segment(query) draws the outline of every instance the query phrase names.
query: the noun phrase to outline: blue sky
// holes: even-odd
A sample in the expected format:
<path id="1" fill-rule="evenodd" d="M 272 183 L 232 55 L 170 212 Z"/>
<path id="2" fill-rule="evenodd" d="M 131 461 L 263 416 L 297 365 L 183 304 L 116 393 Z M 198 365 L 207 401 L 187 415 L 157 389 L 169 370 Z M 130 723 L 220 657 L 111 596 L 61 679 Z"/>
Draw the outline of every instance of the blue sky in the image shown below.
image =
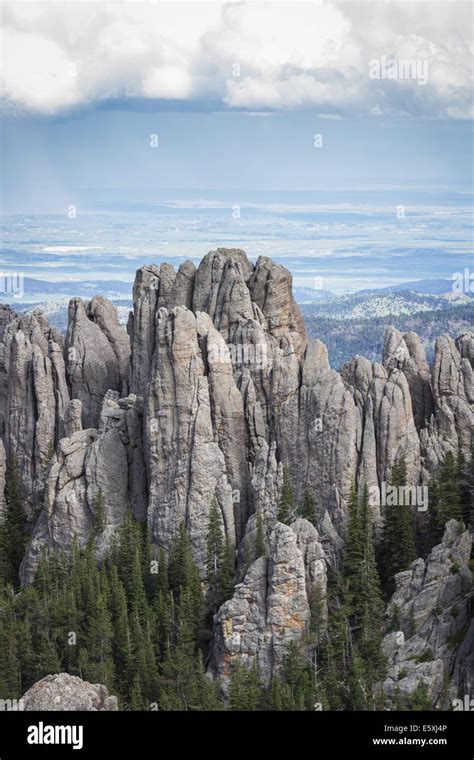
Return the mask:
<path id="1" fill-rule="evenodd" d="M 405 203 L 403 187 L 448 187 L 469 189 L 471 181 L 472 151 L 471 122 L 464 120 L 395 119 L 386 117 L 349 117 L 341 120 L 323 119 L 310 112 L 271 113 L 265 116 L 251 116 L 233 111 L 204 113 L 151 110 L 108 110 L 101 107 L 52 117 L 26 115 L 5 118 L 3 129 L 3 209 L 7 212 L 62 212 L 71 203 L 84 210 L 97 208 L 99 204 L 154 202 L 186 197 L 223 200 L 233 199 L 236 203 L 257 199 L 259 190 L 282 190 L 282 198 L 298 189 L 325 188 L 400 188 L 400 203 Z M 314 134 L 322 134 L 322 147 L 314 147 Z M 158 148 L 150 148 L 150 137 L 158 134 Z"/>
<path id="2" fill-rule="evenodd" d="M 334 188 L 413 186 L 470 188 L 472 179 L 472 123 L 471 4 L 462 0 L 399 2 L 320 0 L 316 2 L 110 2 L 7 2 L 2 4 L 2 65 L 0 83 L 0 105 L 2 116 L 2 211 L 62 212 L 66 203 L 93 209 L 98 202 L 151 202 L 168 199 L 173 189 L 194 194 L 232 190 L 243 196 L 263 189 Z M 151 134 L 159 134 L 159 149 L 149 148 Z M 322 134 L 322 147 L 314 148 L 314 134 Z"/>
<path id="3" fill-rule="evenodd" d="M 21 263 L 29 276 L 56 279 L 92 276 L 132 279 L 134 268 L 147 260 L 198 259 L 216 245 L 243 245 L 254 258 L 261 253 L 274 256 L 293 269 L 299 285 L 308 284 L 323 273 L 327 286 L 339 291 L 431 276 L 451 277 L 452 272 L 472 262 L 472 237 L 469 230 L 472 205 L 472 5 L 461 0 L 376 1 L 265 2 L 130 2 L 6 2 L 2 4 L 3 66 L 0 79 L 1 140 L 1 211 L 7 214 L 48 214 L 44 219 L 7 220 L 1 264 L 10 270 Z M 242 206 L 242 216 L 235 220 L 230 212 L 235 204 Z M 395 215 L 397 206 L 406 208 L 406 222 Z M 73 205 L 78 217 L 69 221 L 66 210 Z M 158 135 L 159 147 L 151 147 L 152 135 Z M 116 212 L 105 220 L 97 212 Z"/>

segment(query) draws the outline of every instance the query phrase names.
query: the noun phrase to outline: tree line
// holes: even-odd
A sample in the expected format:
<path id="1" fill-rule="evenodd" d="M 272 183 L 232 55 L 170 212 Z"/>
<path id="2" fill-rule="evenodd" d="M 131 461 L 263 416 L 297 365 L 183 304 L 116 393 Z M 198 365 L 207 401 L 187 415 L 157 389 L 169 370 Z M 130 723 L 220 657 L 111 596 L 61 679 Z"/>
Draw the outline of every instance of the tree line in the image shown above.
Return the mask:
<path id="1" fill-rule="evenodd" d="M 472 465 L 468 467 L 463 457 L 448 453 L 430 487 L 430 515 L 421 535 L 409 506 L 386 509 L 381 539 L 376 545 L 367 485 L 361 491 L 351 488 L 345 545 L 338 568 L 329 566 L 327 599 L 318 586 L 309 590 L 311 619 L 303 641 L 290 643 L 282 666 L 269 685 L 262 684 L 256 662 L 249 670 L 236 663 L 231 673 L 228 699 L 224 702 L 219 684 L 206 676 L 214 613 L 235 591 L 235 548 L 225 536 L 217 500 L 210 505 L 205 579 L 200 578 L 185 525 L 181 525 L 167 553 L 163 549 L 155 559 L 148 531 L 129 514 L 115 537 L 105 559 L 98 565 L 95 544 L 105 526 L 105 498 L 99 491 L 95 508 L 95 528 L 84 550 L 75 545 L 69 558 L 56 551 L 42 556 L 32 585 L 19 589 L 18 571 L 28 540 L 16 465 L 13 459 L 7 469 L 4 522 L 0 528 L 0 699 L 18 699 L 33 683 L 48 674 L 65 671 L 91 682 L 103 683 L 118 697 L 121 710 L 315 710 L 374 710 L 382 707 L 383 698 L 376 687 L 385 674 L 385 661 L 381 649 L 384 603 L 394 589 L 394 576 L 440 540 L 446 520 L 453 518 L 473 524 Z M 288 524 L 301 515 L 317 526 L 319 514 L 314 498 L 307 490 L 300 505 L 296 505 L 289 473 L 286 468 L 277 519 Z M 256 513 L 255 556 L 266 556 L 266 536 L 262 514 Z M 406 466 L 403 457 L 392 467 L 391 484 L 406 486 Z M 402 709 L 431 708 L 422 688 L 408 702 L 400 703 Z"/>

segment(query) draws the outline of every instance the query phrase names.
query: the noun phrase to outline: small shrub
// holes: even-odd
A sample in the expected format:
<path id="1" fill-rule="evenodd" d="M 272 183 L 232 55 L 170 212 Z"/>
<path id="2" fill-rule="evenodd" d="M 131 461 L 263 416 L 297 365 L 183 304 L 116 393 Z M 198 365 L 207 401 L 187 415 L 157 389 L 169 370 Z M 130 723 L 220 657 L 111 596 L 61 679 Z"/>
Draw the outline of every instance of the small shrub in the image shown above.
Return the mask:
<path id="1" fill-rule="evenodd" d="M 434 656 L 431 648 L 429 647 L 420 655 L 414 655 L 408 658 L 409 660 L 417 662 L 417 663 L 421 663 L 431 661 L 434 659 Z"/>
<path id="2" fill-rule="evenodd" d="M 431 648 L 427 648 L 423 653 L 423 654 L 418 657 L 418 661 L 419 663 L 431 661 L 435 658 L 434 657 L 433 652 Z"/>

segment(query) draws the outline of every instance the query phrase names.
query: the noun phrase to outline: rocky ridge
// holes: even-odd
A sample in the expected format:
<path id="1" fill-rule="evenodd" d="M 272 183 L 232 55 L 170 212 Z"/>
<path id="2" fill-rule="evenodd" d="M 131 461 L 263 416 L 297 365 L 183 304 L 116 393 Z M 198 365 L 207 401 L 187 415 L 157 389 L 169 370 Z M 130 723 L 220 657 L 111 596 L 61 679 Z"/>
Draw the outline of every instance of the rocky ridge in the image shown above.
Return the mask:
<path id="1" fill-rule="evenodd" d="M 324 591 L 326 566 L 335 562 L 343 542 L 351 483 L 377 491 L 388 479 L 393 463 L 403 454 L 411 486 L 427 482 L 446 452 L 461 449 L 470 459 L 474 426 L 474 334 L 439 339 L 431 372 L 416 334 L 388 329 L 382 364 L 357 357 L 336 372 L 329 367 L 326 347 L 319 341 L 308 341 L 301 313 L 292 295 L 291 275 L 285 268 L 262 256 L 253 265 L 240 249 L 218 249 L 207 254 L 197 269 L 188 261 L 176 271 L 168 264 L 144 266 L 136 274 L 133 309 L 125 333 L 110 302 L 98 295 L 87 304 L 77 297 L 71 301 L 65 342 L 40 312 L 17 316 L 7 306 L 0 310 L 0 426 L 5 454 L 0 448 L 0 488 L 7 459 L 15 457 L 32 536 L 20 573 L 24 584 L 32 580 L 41 552 L 48 547 L 69 551 L 74 537 L 84 546 L 92 530 L 99 492 L 105 497 L 105 528 L 97 542 L 100 557 L 129 509 L 150 529 L 155 550 L 167 548 L 182 520 L 191 538 L 195 559 L 204 575 L 207 527 L 211 500 L 217 499 L 223 532 L 237 550 L 239 586 L 217 615 L 211 668 L 224 677 L 233 658 L 248 663 L 256 650 L 266 680 L 279 665 L 285 641 L 302 636 L 308 619 L 308 599 L 316 581 Z M 277 522 L 276 508 L 282 484 L 284 466 L 288 467 L 298 501 L 307 489 L 315 495 L 318 513 L 317 529 L 299 520 L 290 527 Z M 269 555 L 247 563 L 258 511 L 263 516 Z M 378 499 L 371 502 L 376 523 L 382 521 Z"/>

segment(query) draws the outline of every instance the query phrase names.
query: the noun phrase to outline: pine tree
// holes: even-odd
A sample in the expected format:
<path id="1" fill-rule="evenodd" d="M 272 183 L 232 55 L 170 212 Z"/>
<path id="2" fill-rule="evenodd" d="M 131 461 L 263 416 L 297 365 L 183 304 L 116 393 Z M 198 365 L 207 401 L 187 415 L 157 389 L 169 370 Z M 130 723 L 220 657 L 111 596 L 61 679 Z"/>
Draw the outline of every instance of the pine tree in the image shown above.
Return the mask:
<path id="1" fill-rule="evenodd" d="M 286 466 L 283 471 L 283 482 L 281 495 L 278 510 L 278 521 L 288 525 L 295 519 L 295 502 L 289 469 Z"/>
<path id="2" fill-rule="evenodd" d="M 383 604 L 379 577 L 375 557 L 373 531 L 367 483 L 365 484 L 361 501 L 361 526 L 364 542 L 364 554 L 361 572 L 361 598 L 353 610 L 360 620 L 360 631 L 355 633 L 359 651 L 363 659 L 364 667 L 371 690 L 377 680 L 382 677 L 385 667 L 385 660 L 381 650 L 382 634 Z"/>
<path id="3" fill-rule="evenodd" d="M 202 653 L 200 650 L 196 656 L 195 673 L 195 702 L 194 709 L 202 711 L 216 711 L 223 710 L 223 705 L 219 696 L 219 687 L 217 682 L 208 680 L 206 676 Z"/>
<path id="4" fill-rule="evenodd" d="M 354 710 L 359 711 L 366 710 L 368 707 L 365 684 L 364 664 L 362 659 L 356 649 L 355 649 L 352 654 L 349 672 L 348 681 L 350 694 L 351 708 Z"/>
<path id="5" fill-rule="evenodd" d="M 153 540 L 151 531 L 148 527 L 143 533 L 143 544 L 142 557 L 143 571 L 142 569 L 144 588 L 148 602 L 153 602 L 158 592 L 160 583 L 159 575 L 160 571 L 159 564 L 155 559 L 152 547 Z M 158 565 L 158 572 L 155 572 L 157 563 Z"/>
<path id="6" fill-rule="evenodd" d="M 315 686 L 310 667 L 301 650 L 300 645 L 293 641 L 288 644 L 286 654 L 283 661 L 282 672 L 282 678 L 284 686 L 282 693 L 283 705 L 283 709 L 290 710 L 312 709 L 316 696 Z"/>
<path id="7" fill-rule="evenodd" d="M 306 490 L 304 494 L 302 507 L 301 508 L 301 517 L 308 520 L 310 522 L 315 526 L 317 525 L 317 516 L 315 499 L 309 491 L 310 490 Z"/>
<path id="8" fill-rule="evenodd" d="M 14 593 L 12 585 L 8 583 L 0 593 L 0 639 L 1 643 L 0 650 L 0 699 L 18 699 L 22 694 L 21 665 L 16 633 L 16 621 L 14 607 Z"/>
<path id="9" fill-rule="evenodd" d="M 131 693 L 130 704 L 130 711 L 141 711 L 146 709 L 146 704 L 143 696 L 142 687 L 140 676 L 137 672 L 134 677 L 133 682 Z"/>
<path id="10" fill-rule="evenodd" d="M 463 459 L 459 460 L 454 457 L 453 453 L 449 451 L 446 455 L 439 469 L 437 476 L 431 484 L 430 493 L 431 513 L 431 546 L 437 544 L 442 538 L 446 522 L 451 519 L 462 520 L 463 516 L 461 502 L 462 476 L 458 465 L 464 466 Z"/>
<path id="11" fill-rule="evenodd" d="M 327 635 L 322 644 L 321 660 L 323 673 L 323 682 L 321 691 L 329 701 L 331 709 L 360 709 L 361 699 L 374 705 L 374 684 L 383 677 L 385 662 L 381 650 L 383 606 L 375 558 L 373 531 L 368 488 L 365 484 L 360 499 L 353 488 L 350 495 L 349 515 L 341 576 L 333 582 L 330 575 L 333 598 L 330 605 L 330 616 Z"/>
<path id="12" fill-rule="evenodd" d="M 364 557 L 364 538 L 361 516 L 360 502 L 355 487 L 351 487 L 348 506 L 349 518 L 346 533 L 346 541 L 343 556 L 343 576 L 346 586 L 346 598 L 349 604 L 355 604 L 360 597 L 361 593 L 361 569 Z"/>
<path id="13" fill-rule="evenodd" d="M 88 654 L 87 679 L 93 683 L 103 683 L 113 692 L 115 671 L 112 655 L 113 627 L 110 614 L 107 606 L 106 599 L 103 593 L 99 593 L 96 597 L 92 614 L 88 620 L 86 645 Z"/>
<path id="14" fill-rule="evenodd" d="M 382 533 L 380 560 L 381 571 L 385 593 L 390 596 L 394 589 L 394 577 L 397 573 L 407 569 L 417 556 L 415 541 L 414 523 L 410 505 L 405 503 L 401 504 L 395 504 L 385 506 L 384 522 Z M 403 455 L 392 467 L 390 485 L 397 489 L 397 493 L 401 494 L 403 489 L 407 484 L 407 472 L 405 460 Z"/>
<path id="15" fill-rule="evenodd" d="M 229 706 L 232 711 L 254 711 L 258 709 L 263 698 L 263 688 L 259 678 L 258 670 L 255 662 L 250 671 L 239 663 L 235 663 L 232 670 L 229 688 Z"/>
<path id="16" fill-rule="evenodd" d="M 202 631 L 204 607 L 201 581 L 198 569 L 192 555 L 191 543 L 184 524 L 181 523 L 177 533 L 173 540 L 170 551 L 168 570 L 169 585 L 176 607 L 180 604 L 181 598 L 185 593 L 189 617 L 191 621 L 194 637 L 198 640 Z"/>
<path id="17" fill-rule="evenodd" d="M 221 604 L 223 597 L 221 585 L 221 573 L 224 555 L 224 539 L 221 525 L 222 519 L 219 507 L 216 498 L 214 497 L 211 504 L 209 518 L 207 537 L 207 559 L 206 563 L 208 590 L 207 599 L 211 610 L 215 611 Z"/>
<path id="18" fill-rule="evenodd" d="M 95 536 L 100 536 L 105 529 L 106 525 L 106 507 L 105 498 L 103 493 L 101 489 L 99 489 L 95 502 L 94 513 L 94 526 L 93 530 Z"/>
<path id="19" fill-rule="evenodd" d="M 111 582 L 111 593 L 110 606 L 113 625 L 112 652 L 117 674 L 116 682 L 122 700 L 126 698 L 129 692 L 130 687 L 129 676 L 131 668 L 132 654 L 132 646 L 126 595 L 123 585 L 119 578 L 117 567 L 113 564 L 110 570 Z"/>
<path id="20" fill-rule="evenodd" d="M 219 584 L 220 586 L 222 603 L 233 596 L 235 585 L 234 581 L 235 577 L 235 553 L 234 546 L 226 536 L 225 542 L 223 558 L 219 576 Z"/>
<path id="21" fill-rule="evenodd" d="M 4 522 L 0 529 L 0 570 L 4 582 L 12 582 L 16 587 L 19 583 L 18 571 L 25 552 L 27 539 L 26 528 L 27 523 L 22 504 L 20 484 L 16 459 L 13 455 L 9 460 L 6 469 L 5 492 L 5 517 Z"/>

